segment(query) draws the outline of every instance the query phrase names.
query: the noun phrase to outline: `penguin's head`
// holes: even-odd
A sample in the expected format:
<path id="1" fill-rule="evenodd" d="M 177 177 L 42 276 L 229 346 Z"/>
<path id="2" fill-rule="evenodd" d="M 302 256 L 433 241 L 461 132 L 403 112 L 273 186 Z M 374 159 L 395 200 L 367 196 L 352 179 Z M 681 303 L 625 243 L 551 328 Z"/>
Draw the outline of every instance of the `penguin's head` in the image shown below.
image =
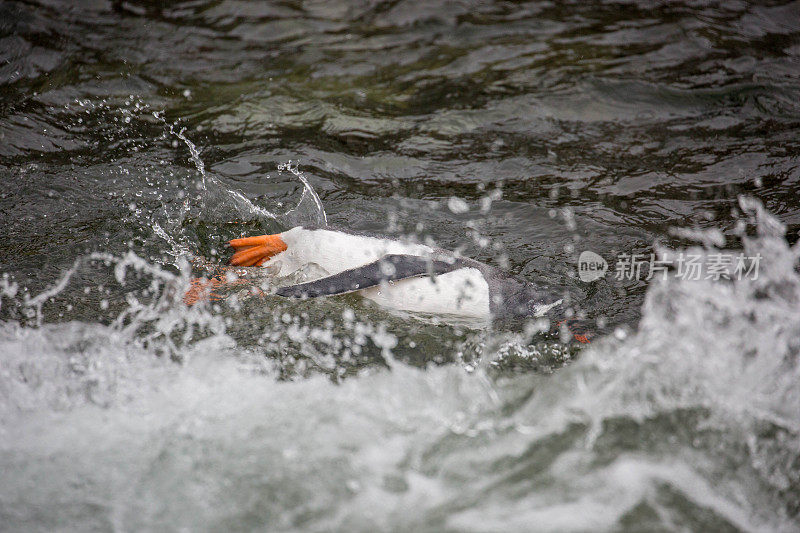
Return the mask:
<path id="1" fill-rule="evenodd" d="M 541 290 L 535 285 L 525 282 L 516 286 L 514 290 L 507 290 L 497 294 L 495 313 L 496 318 L 506 320 L 521 320 L 546 316 L 550 310 L 562 305 L 564 301 L 561 295 Z M 507 287 L 511 286 L 510 282 Z"/>

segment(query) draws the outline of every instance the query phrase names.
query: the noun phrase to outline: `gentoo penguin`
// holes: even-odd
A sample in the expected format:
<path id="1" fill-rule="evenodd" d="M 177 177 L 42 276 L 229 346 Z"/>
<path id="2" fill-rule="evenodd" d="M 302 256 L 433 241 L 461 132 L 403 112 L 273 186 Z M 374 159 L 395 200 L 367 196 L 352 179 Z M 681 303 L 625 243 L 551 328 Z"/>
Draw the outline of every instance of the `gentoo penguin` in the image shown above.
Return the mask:
<path id="1" fill-rule="evenodd" d="M 587 344 L 589 337 L 575 321 L 565 319 L 566 306 L 563 297 L 496 268 L 472 259 L 461 257 L 447 250 L 370 234 L 362 234 L 339 230 L 298 226 L 278 234 L 233 239 L 228 243 L 235 251 L 229 262 L 233 267 L 255 267 L 268 265 L 278 277 L 287 276 L 313 263 L 328 275 L 307 282 L 278 288 L 273 294 L 289 298 L 314 298 L 356 292 L 384 307 L 427 314 L 446 315 L 503 322 L 517 319 L 547 317 L 557 325 L 566 322 L 576 340 Z M 188 305 L 203 297 L 218 298 L 213 291 L 221 286 L 231 284 L 224 275 L 207 280 L 195 280 L 184 299 Z"/>

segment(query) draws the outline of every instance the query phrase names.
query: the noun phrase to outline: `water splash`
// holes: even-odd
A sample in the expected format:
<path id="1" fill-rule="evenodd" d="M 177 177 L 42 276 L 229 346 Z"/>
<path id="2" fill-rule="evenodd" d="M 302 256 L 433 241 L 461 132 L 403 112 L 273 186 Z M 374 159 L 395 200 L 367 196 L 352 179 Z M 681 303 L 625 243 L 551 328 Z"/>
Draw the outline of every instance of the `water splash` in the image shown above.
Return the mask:
<path id="1" fill-rule="evenodd" d="M 47 323 L 43 309 L 46 304 L 64 295 L 72 280 L 88 266 L 98 264 L 112 268 L 114 278 L 123 294 L 116 306 L 120 310 L 115 317 L 107 321 L 108 327 L 122 338 L 152 351 L 158 355 L 165 355 L 176 360 L 182 360 L 188 346 L 207 336 L 224 336 L 226 328 L 224 318 L 209 311 L 204 304 L 187 308 L 183 303 L 183 296 L 189 286 L 191 270 L 185 258 L 178 261 L 179 269 L 178 273 L 170 272 L 130 251 L 121 258 L 107 253 L 93 253 L 75 260 L 72 266 L 63 272 L 57 281 L 34 296 L 25 292 L 18 299 L 19 287 L 7 277 L 2 278 L 0 298 L 19 308 L 19 314 L 37 328 L 45 327 Z M 97 303 L 102 311 L 108 309 L 110 304 L 106 298 Z M 137 283 L 128 283 L 129 272 L 137 274 Z M 148 279 L 142 287 L 141 278 Z"/>
<path id="2" fill-rule="evenodd" d="M 279 171 L 288 171 L 298 179 L 303 185 L 303 191 L 301 197 L 296 206 L 281 215 L 255 204 L 238 191 L 232 190 L 226 186 L 215 176 L 207 172 L 196 145 L 185 135 L 185 128 L 176 130 L 175 125 L 167 123 L 161 113 L 155 111 L 152 115 L 167 126 L 170 134 L 181 140 L 187 147 L 190 153 L 190 160 L 194 165 L 201 178 L 201 184 L 204 191 L 213 197 L 205 202 L 205 209 L 220 210 L 216 203 L 226 204 L 231 203 L 238 217 L 248 219 L 254 216 L 261 219 L 270 219 L 290 224 L 310 224 L 318 226 L 327 226 L 327 217 L 321 200 L 306 177 L 299 169 L 298 165 L 290 160 L 277 166 Z M 304 209 L 306 198 L 311 198 L 313 205 L 310 211 Z M 216 202 L 221 196 L 222 202 Z M 226 202 L 226 198 L 231 202 Z"/>
<path id="3" fill-rule="evenodd" d="M 321 200 L 302 172 L 301 173 L 296 163 L 293 168 L 291 159 L 288 162 L 278 165 L 278 169 L 282 171 L 285 170 L 297 177 L 304 184 L 304 189 L 301 198 L 296 207 L 286 212 L 284 216 L 300 224 L 304 222 L 310 222 L 314 225 L 323 227 L 327 226 L 327 216 L 323 206 Z M 313 200 L 316 211 L 309 217 L 305 216 L 300 209 L 307 195 Z"/>
<path id="4" fill-rule="evenodd" d="M 253 203 L 238 191 L 232 190 L 227 187 L 215 176 L 206 172 L 204 164 L 194 143 L 184 135 L 185 128 L 176 131 L 173 124 L 168 124 L 169 132 L 185 143 L 190 152 L 190 159 L 200 175 L 203 190 L 212 195 L 212 200 L 216 196 L 224 198 L 222 204 L 229 203 L 224 201 L 225 198 L 229 199 L 240 217 L 249 218 L 255 215 L 261 218 L 267 218 L 277 220 L 278 216 L 272 212 Z M 206 207 L 211 209 L 212 202 L 206 202 Z M 155 117 L 164 120 L 159 114 L 153 113 Z"/>

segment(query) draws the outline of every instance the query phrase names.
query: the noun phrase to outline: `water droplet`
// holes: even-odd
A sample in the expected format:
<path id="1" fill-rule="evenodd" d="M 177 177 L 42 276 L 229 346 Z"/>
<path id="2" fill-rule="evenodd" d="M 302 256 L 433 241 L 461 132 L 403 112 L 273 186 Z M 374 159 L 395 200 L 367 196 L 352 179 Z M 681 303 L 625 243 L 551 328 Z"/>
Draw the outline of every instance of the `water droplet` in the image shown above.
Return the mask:
<path id="1" fill-rule="evenodd" d="M 460 198 L 456 197 L 451 197 L 448 201 L 447 205 L 451 212 L 458 214 L 464 213 L 468 211 L 469 207 L 466 201 Z"/>

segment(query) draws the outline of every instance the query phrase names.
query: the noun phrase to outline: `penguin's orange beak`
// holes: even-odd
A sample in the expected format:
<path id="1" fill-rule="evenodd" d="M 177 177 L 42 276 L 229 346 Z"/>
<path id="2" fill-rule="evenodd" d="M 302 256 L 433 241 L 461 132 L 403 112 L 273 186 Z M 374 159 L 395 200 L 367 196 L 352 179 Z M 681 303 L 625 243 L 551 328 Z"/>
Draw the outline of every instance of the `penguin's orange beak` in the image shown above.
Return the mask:
<path id="1" fill-rule="evenodd" d="M 235 266 L 260 266 L 271 257 L 281 252 L 285 251 L 288 247 L 284 241 L 280 238 L 280 234 L 265 235 L 235 239 L 231 240 L 228 244 L 236 250 L 229 263 Z"/>

